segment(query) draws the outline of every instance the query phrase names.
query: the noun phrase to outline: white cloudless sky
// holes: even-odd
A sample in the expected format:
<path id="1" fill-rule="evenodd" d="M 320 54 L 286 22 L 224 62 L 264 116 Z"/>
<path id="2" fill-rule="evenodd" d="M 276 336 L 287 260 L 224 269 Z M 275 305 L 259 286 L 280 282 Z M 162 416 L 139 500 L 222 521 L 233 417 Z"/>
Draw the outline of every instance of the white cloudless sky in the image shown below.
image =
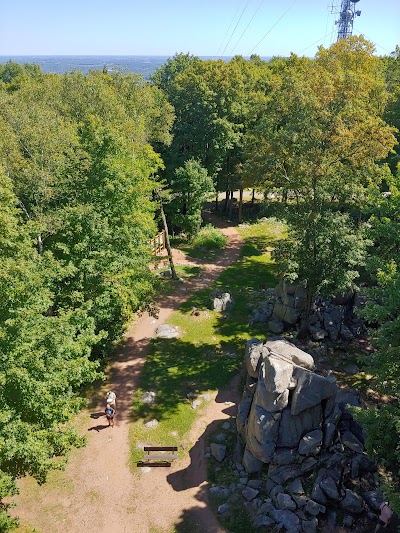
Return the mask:
<path id="1" fill-rule="evenodd" d="M 249 56 L 252 52 L 262 56 L 285 55 L 292 53 L 313 57 L 319 45 L 329 47 L 337 38 L 336 15 L 331 13 L 332 4 L 339 8 L 342 0 L 125 0 L 0 0 L 0 55 L 162 55 L 171 56 L 178 52 L 188 52 L 201 56 L 231 56 L 237 54 Z M 353 35 L 361 34 L 375 43 L 378 55 L 391 53 L 400 42 L 400 0 L 359 0 L 356 5 L 362 14 L 354 20 Z"/>

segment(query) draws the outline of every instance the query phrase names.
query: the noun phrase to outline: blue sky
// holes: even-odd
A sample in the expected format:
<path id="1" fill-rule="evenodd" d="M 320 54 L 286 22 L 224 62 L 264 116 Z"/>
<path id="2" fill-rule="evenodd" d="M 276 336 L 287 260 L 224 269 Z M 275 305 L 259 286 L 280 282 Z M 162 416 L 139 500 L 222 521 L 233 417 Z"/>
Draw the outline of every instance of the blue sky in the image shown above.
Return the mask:
<path id="1" fill-rule="evenodd" d="M 318 45 L 330 46 L 336 39 L 335 15 L 330 13 L 331 0 L 132 0 L 0 0 L 0 17 L 2 21 L 0 36 L 0 55 L 172 55 L 178 52 L 188 52 L 202 56 L 213 56 L 241 54 L 245 56 L 256 53 L 262 56 L 282 55 L 287 57 L 291 52 L 312 57 L 317 50 Z M 353 34 L 362 34 L 375 43 L 379 55 L 390 53 L 400 41 L 400 0 L 359 0 L 356 7 L 363 12 L 355 19 Z M 333 4 L 340 6 L 340 0 L 333 0 Z"/>

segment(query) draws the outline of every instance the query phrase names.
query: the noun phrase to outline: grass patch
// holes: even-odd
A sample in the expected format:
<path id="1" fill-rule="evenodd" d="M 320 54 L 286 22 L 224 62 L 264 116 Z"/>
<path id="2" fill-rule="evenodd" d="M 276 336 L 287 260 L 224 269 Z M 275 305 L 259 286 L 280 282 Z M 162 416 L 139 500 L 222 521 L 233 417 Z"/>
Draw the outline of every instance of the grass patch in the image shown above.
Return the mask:
<path id="1" fill-rule="evenodd" d="M 191 242 L 183 240 L 180 238 L 173 238 L 174 245 L 186 253 L 189 257 L 202 260 L 206 262 L 214 260 L 222 251 L 226 245 L 227 239 L 221 231 L 210 224 L 209 224 L 201 228 Z"/>
<path id="2" fill-rule="evenodd" d="M 131 463 L 133 467 L 143 456 L 142 445 L 175 445 L 186 451 L 191 445 L 187 438 L 188 432 L 207 401 L 204 396 L 226 387 L 243 363 L 243 348 L 245 341 L 254 336 L 266 337 L 267 332 L 265 324 L 248 325 L 249 305 L 262 300 L 265 288 L 276 286 L 275 267 L 270 255 L 271 248 L 284 235 L 284 227 L 274 220 L 265 220 L 258 224 L 240 228 L 245 242 L 240 259 L 224 271 L 213 286 L 197 292 L 170 317 L 168 323 L 179 328 L 181 336 L 177 339 L 153 339 L 150 344 L 146 361 L 142 372 L 140 388 L 136 391 L 132 415 L 131 434 Z M 217 287 L 231 293 L 235 302 L 230 312 L 220 313 L 211 310 L 213 292 Z M 155 391 L 156 399 L 154 404 L 145 404 L 140 400 L 144 391 Z M 144 423 L 153 419 L 159 420 L 158 426 L 150 429 L 144 428 Z M 198 409 L 192 409 L 191 402 L 198 397 L 202 403 Z M 194 307 L 198 315 L 192 313 Z"/>

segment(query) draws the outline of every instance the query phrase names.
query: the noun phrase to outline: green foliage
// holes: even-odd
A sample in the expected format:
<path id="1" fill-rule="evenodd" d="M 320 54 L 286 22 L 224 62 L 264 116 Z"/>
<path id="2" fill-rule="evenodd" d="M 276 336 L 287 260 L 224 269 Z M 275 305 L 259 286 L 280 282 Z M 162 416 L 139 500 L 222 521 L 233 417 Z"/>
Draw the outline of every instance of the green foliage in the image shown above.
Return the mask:
<path id="1" fill-rule="evenodd" d="M 288 280 L 306 281 L 309 292 L 313 295 L 317 293 L 329 296 L 346 291 L 354 282 L 358 275 L 358 270 L 365 260 L 367 246 L 369 242 L 365 237 L 365 227 L 355 225 L 351 220 L 349 215 L 327 211 L 317 214 L 307 214 L 300 209 L 292 211 L 288 216 L 289 226 L 289 238 L 277 245 L 274 256 L 281 266 L 281 270 Z"/>
<path id="2" fill-rule="evenodd" d="M 397 406 L 390 405 L 386 405 L 379 408 L 374 407 L 370 407 L 366 409 L 356 408 L 352 408 L 352 411 L 367 433 L 366 446 L 368 455 L 376 460 L 382 461 L 388 466 L 392 467 L 400 463 L 400 414 Z"/>
<path id="3" fill-rule="evenodd" d="M 214 188 L 212 179 L 198 161 L 191 159 L 186 161 L 183 167 L 178 168 L 175 172 L 175 176 L 171 180 L 171 186 L 174 197 L 168 209 L 172 214 L 174 224 L 183 229 L 191 240 L 200 228 L 202 219 L 201 213 L 204 202 L 210 194 L 214 192 Z"/>
<path id="4" fill-rule="evenodd" d="M 84 440 L 69 422 L 84 404 L 81 389 L 99 377 L 97 356 L 106 355 L 134 312 L 147 306 L 152 300 L 155 278 L 148 267 L 152 259 L 149 241 L 157 231 L 152 193 L 155 186 L 153 175 L 164 165 L 148 141 L 169 144 L 173 112 L 161 91 L 145 82 L 141 77 L 92 73 L 86 76 L 77 72 L 61 76 L 41 74 L 37 69 L 10 64 L 0 70 L 3 81 L 0 92 L 0 399 L 3 413 L 0 417 L 0 473 L 11 480 L 29 473 L 42 483 L 50 470 L 62 467 L 70 447 L 84 445 Z M 11 527 L 2 506 L 0 510 L 3 529 Z"/>
<path id="5" fill-rule="evenodd" d="M 209 224 L 208 224 L 197 232 L 192 241 L 188 253 L 191 257 L 199 257 L 204 258 L 204 254 L 208 252 L 214 253 L 220 251 L 225 247 L 227 240 L 223 233 L 218 229 Z"/>

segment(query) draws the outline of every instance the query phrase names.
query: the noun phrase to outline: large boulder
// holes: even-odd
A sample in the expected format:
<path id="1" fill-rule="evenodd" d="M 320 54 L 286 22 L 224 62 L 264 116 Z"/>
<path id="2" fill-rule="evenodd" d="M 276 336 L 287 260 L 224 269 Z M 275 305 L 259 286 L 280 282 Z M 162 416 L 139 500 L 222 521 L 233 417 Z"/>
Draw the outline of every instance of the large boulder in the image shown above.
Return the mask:
<path id="1" fill-rule="evenodd" d="M 274 357 L 276 356 L 271 354 L 267 357 L 264 357 L 264 380 L 267 391 L 280 394 L 284 392 L 289 387 L 293 372 L 293 365 L 279 357 Z"/>
<path id="2" fill-rule="evenodd" d="M 291 410 L 292 415 L 296 415 L 308 408 L 310 408 L 319 404 L 324 400 L 336 393 L 337 386 L 335 378 L 330 376 L 324 377 L 303 369 L 297 368 L 295 369 L 294 376 L 297 380 L 297 384 L 292 397 Z"/>
<path id="3" fill-rule="evenodd" d="M 262 360 L 263 350 L 262 352 L 263 345 L 261 341 L 256 338 L 252 338 L 246 342 L 245 351 L 245 366 L 247 371 L 250 376 L 254 378 L 258 378 L 260 367 Z"/>
<path id="4" fill-rule="evenodd" d="M 276 337 L 268 340 L 264 343 L 264 347 L 268 349 L 272 354 L 276 354 L 292 362 L 296 365 L 300 366 L 304 368 L 312 370 L 314 367 L 314 361 L 312 356 L 300 349 L 282 337 Z"/>

